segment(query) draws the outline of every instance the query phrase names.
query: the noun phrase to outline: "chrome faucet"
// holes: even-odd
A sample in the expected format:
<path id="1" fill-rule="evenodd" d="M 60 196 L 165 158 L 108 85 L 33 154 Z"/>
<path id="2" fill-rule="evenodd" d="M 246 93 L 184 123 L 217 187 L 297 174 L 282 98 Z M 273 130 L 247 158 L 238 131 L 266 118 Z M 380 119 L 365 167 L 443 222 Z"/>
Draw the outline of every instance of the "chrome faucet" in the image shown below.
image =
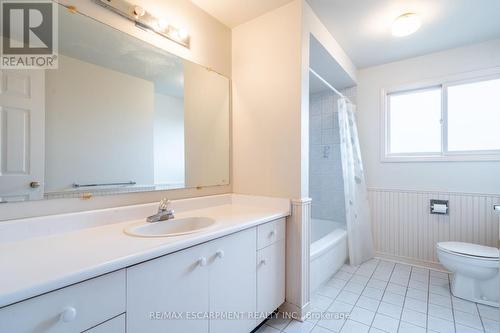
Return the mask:
<path id="1" fill-rule="evenodd" d="M 151 223 L 173 219 L 174 219 L 175 215 L 174 216 L 174 211 L 171 207 L 171 201 L 166 198 L 163 198 L 160 202 L 159 206 L 158 211 L 157 213 L 151 216 L 147 217 L 146 221 Z"/>

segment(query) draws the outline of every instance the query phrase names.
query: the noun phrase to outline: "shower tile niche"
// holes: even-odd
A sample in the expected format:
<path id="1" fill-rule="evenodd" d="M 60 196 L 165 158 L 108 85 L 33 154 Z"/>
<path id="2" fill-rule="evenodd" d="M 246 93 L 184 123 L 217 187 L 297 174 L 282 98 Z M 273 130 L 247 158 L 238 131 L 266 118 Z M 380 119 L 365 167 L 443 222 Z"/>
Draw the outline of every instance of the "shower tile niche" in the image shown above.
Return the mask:
<path id="1" fill-rule="evenodd" d="M 310 133 L 309 180 L 309 192 L 312 199 L 312 218 L 337 222 L 345 223 L 345 209 L 343 180 L 337 107 L 338 97 L 333 92 L 327 91 L 310 95 Z M 348 89 L 343 92 L 352 99 L 353 89 Z"/>

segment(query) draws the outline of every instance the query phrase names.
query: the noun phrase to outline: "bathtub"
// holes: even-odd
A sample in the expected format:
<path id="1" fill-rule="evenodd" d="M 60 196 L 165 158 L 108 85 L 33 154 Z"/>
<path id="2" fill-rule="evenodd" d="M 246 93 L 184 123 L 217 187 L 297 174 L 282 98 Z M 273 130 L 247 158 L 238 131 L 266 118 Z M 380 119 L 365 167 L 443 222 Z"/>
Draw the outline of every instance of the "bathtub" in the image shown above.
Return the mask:
<path id="1" fill-rule="evenodd" d="M 321 285 L 334 275 L 346 261 L 348 257 L 347 238 L 347 233 L 345 229 L 345 224 L 327 220 L 315 219 L 313 218 L 311 222 L 311 237 L 310 260 L 310 289 L 312 293 Z"/>

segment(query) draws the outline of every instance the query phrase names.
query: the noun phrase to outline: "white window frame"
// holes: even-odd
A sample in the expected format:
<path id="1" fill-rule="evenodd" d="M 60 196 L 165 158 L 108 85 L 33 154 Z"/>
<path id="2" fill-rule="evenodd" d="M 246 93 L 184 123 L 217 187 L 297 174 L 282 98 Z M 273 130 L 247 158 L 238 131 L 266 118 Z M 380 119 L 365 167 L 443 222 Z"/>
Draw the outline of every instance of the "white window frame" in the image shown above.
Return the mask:
<path id="1" fill-rule="evenodd" d="M 416 83 L 381 89 L 381 102 L 380 123 L 381 127 L 380 144 L 381 162 L 428 162 L 451 161 L 500 161 L 500 150 L 478 151 L 461 151 L 457 152 L 448 150 L 448 135 L 447 96 L 448 88 L 452 86 L 495 79 L 500 79 L 500 67 L 496 67 L 490 69 L 459 74 Z M 390 135 L 389 126 L 390 122 L 389 95 L 410 93 L 414 91 L 421 91 L 430 90 L 437 88 L 441 88 L 441 152 L 399 153 L 390 153 Z"/>

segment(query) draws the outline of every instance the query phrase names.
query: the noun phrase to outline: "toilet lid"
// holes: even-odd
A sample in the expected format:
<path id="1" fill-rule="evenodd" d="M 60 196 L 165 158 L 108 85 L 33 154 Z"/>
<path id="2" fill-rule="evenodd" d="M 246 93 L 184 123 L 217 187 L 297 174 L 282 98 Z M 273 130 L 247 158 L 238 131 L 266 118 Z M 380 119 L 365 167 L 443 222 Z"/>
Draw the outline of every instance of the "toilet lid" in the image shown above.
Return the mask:
<path id="1" fill-rule="evenodd" d="M 480 245 L 476 244 L 460 242 L 441 242 L 436 245 L 446 251 L 472 256 L 487 258 L 499 258 L 499 251 L 497 248 Z"/>

